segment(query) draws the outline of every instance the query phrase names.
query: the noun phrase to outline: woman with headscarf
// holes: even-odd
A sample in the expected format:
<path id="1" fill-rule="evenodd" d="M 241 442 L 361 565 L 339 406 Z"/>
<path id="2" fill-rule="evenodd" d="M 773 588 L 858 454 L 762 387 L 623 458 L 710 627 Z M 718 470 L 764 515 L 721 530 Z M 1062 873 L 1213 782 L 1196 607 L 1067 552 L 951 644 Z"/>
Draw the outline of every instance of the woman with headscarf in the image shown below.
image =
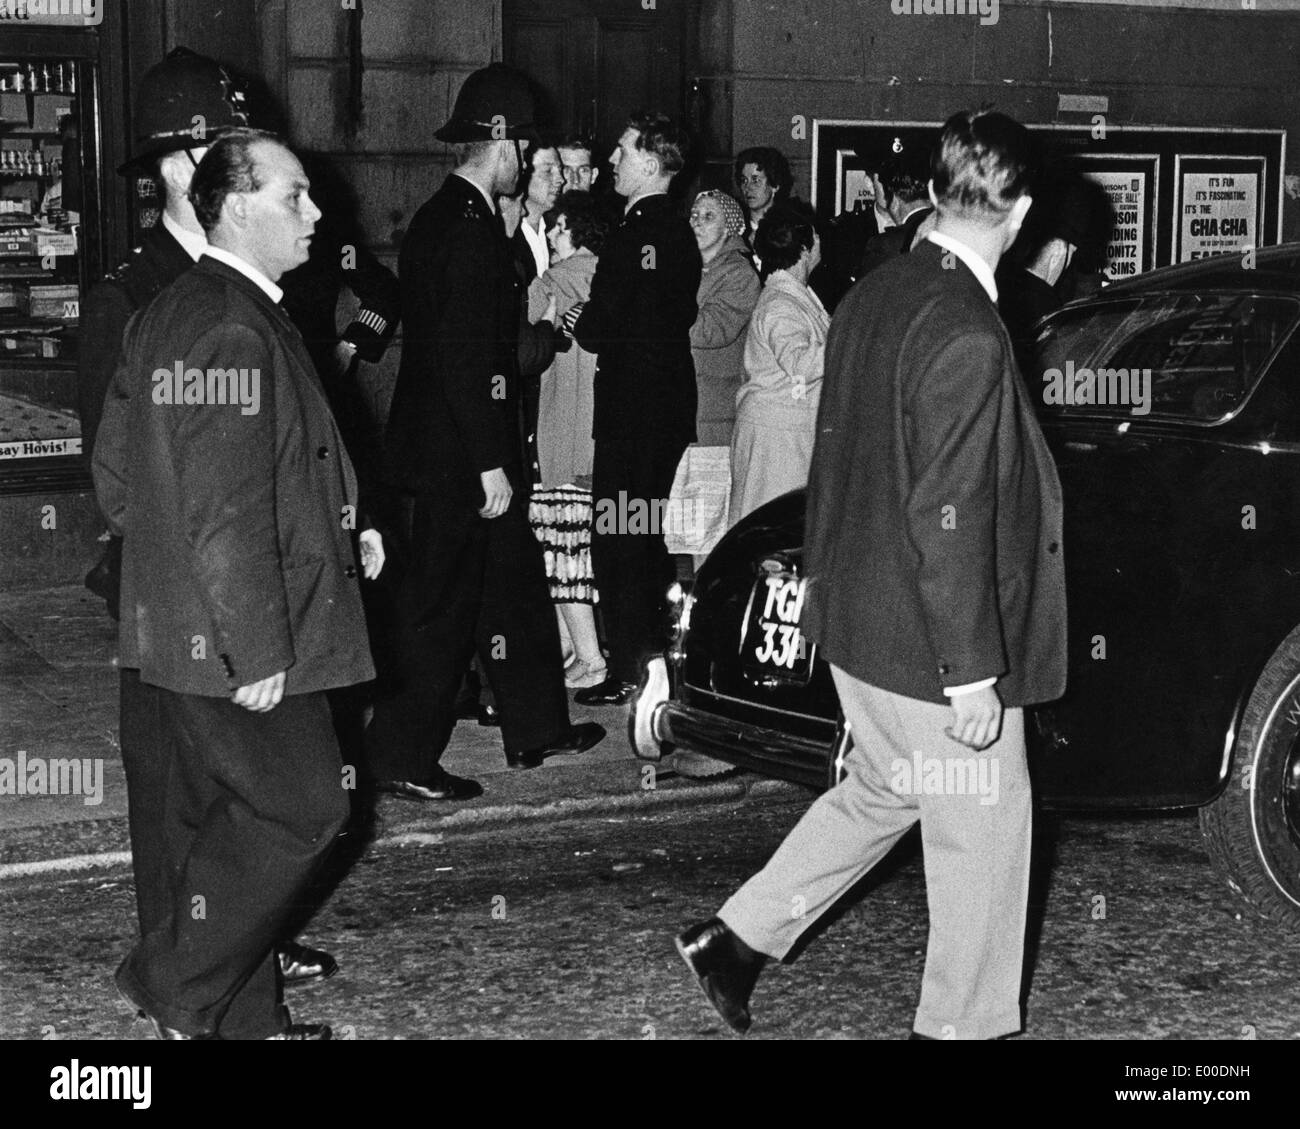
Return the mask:
<path id="1" fill-rule="evenodd" d="M 735 417 L 735 398 L 744 378 L 744 336 L 761 291 L 760 280 L 749 259 L 744 238 L 745 220 L 740 205 L 732 196 L 717 189 L 698 194 L 689 218 L 704 263 L 697 298 L 699 312 L 690 335 L 698 388 L 697 438 L 700 445 L 729 445 Z"/>
<path id="2" fill-rule="evenodd" d="M 808 483 L 830 317 L 807 281 L 820 260 L 820 240 L 809 215 L 789 205 L 775 208 L 760 222 L 755 245 L 763 263 L 764 289 L 751 319 L 744 352 L 746 379 L 737 396 L 736 422 L 731 445 L 732 486 L 728 518 L 732 525 L 765 503 Z"/>

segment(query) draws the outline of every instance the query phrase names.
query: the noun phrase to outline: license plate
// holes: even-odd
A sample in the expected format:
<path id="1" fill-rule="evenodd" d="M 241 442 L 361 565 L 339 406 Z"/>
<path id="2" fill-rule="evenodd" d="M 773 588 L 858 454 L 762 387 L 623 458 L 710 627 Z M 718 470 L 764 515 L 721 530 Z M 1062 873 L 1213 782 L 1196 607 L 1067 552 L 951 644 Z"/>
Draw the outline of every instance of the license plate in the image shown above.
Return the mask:
<path id="1" fill-rule="evenodd" d="M 742 671 L 748 680 L 758 685 L 807 685 L 811 677 L 815 645 L 806 641 L 799 627 L 799 618 L 803 603 L 806 581 L 789 568 L 773 568 L 769 565 L 761 572 L 754 585 L 746 612 L 741 641 Z"/>

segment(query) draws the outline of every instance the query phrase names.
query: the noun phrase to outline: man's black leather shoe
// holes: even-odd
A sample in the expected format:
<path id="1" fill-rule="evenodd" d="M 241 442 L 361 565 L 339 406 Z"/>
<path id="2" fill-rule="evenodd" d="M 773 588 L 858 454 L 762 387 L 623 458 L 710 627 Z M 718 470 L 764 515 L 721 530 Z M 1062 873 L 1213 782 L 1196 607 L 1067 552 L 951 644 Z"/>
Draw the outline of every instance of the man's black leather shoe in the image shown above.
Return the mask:
<path id="1" fill-rule="evenodd" d="M 512 768 L 529 769 L 539 767 L 548 756 L 585 752 L 605 739 L 606 731 L 604 727 L 596 723 L 587 722 L 571 726 L 565 736 L 554 742 L 536 749 L 514 754 L 507 753 L 507 764 Z"/>
<path id="2" fill-rule="evenodd" d="M 212 1034 L 190 1035 L 165 1026 L 142 1009 L 137 1009 L 137 1017 L 148 1021 L 154 1033 L 155 1038 L 166 1041 L 184 1041 L 197 1040 L 212 1041 L 217 1040 L 218 1036 Z"/>
<path id="3" fill-rule="evenodd" d="M 593 706 L 598 705 L 622 705 L 627 703 L 636 690 L 636 685 L 610 677 L 593 687 L 576 691 L 573 699 L 577 704 Z"/>
<path id="4" fill-rule="evenodd" d="M 298 984 L 331 977 L 338 971 L 338 964 L 335 958 L 327 952 L 293 941 L 277 946 L 276 953 L 283 981 L 287 985 Z"/>
<path id="5" fill-rule="evenodd" d="M 482 794 L 483 788 L 477 781 L 457 777 L 449 773 L 441 772 L 430 784 L 421 784 L 409 781 L 392 780 L 375 782 L 375 790 L 387 792 L 408 800 L 418 801 L 469 800 Z"/>
<path id="6" fill-rule="evenodd" d="M 748 1005 L 749 999 L 767 956 L 750 948 L 717 917 L 689 928 L 675 939 L 676 946 L 687 965 L 696 976 L 707 998 L 724 1021 L 734 1030 L 743 1034 L 752 1025 Z"/>
<path id="7" fill-rule="evenodd" d="M 268 1036 L 266 1041 L 323 1041 L 332 1040 L 332 1030 L 330 1026 L 321 1024 L 292 1024 L 276 1035 Z"/>
<path id="8" fill-rule="evenodd" d="M 128 1007 L 134 1010 L 136 1018 L 145 1020 L 149 1023 L 155 1038 L 165 1041 L 214 1040 L 218 1038 L 215 1034 L 190 1035 L 164 1025 L 138 1005 L 119 984 L 117 988 L 119 996 Z"/>

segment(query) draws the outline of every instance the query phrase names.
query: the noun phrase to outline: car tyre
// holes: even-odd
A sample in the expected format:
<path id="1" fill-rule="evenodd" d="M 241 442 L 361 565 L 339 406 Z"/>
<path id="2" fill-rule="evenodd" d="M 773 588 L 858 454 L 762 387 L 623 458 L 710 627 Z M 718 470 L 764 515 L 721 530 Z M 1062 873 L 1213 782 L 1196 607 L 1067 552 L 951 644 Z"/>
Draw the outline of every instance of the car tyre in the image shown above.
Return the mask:
<path id="1" fill-rule="evenodd" d="M 1209 855 L 1229 886 L 1268 921 L 1300 933 L 1300 630 L 1298 626 L 1287 636 L 1268 661 L 1252 690 L 1234 743 L 1232 776 L 1219 798 L 1200 809 L 1201 832 Z"/>

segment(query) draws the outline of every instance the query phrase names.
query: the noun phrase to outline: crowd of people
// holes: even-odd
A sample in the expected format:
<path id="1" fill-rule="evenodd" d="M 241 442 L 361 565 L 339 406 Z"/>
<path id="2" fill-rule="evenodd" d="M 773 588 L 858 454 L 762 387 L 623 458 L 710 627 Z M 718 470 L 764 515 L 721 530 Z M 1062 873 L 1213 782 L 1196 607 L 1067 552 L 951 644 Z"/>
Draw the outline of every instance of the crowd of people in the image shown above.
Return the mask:
<path id="1" fill-rule="evenodd" d="M 118 972 L 119 988 L 165 1038 L 326 1038 L 328 1029 L 288 1023 L 276 984 L 329 975 L 334 959 L 293 939 L 292 909 L 348 813 L 337 782 L 354 744 L 366 787 L 423 803 L 472 799 L 483 786 L 440 767 L 470 686 L 491 698 L 475 712 L 499 726 L 507 766 L 524 770 L 597 745 L 605 729 L 569 720 L 569 689 L 579 705 L 625 704 L 666 640 L 665 594 L 678 572 L 660 528 L 632 514 L 670 495 L 692 444 L 725 452 L 730 470 L 729 525 L 812 478 L 826 496 L 830 431 L 863 410 L 843 383 L 829 423 L 825 404 L 837 286 L 818 286 L 824 240 L 778 149 L 748 148 L 735 161 L 736 196 L 718 187 L 696 194 L 686 217 L 672 191 L 692 155 L 683 125 L 654 111 L 633 115 L 605 164 L 589 138 L 543 139 L 525 76 L 497 63 L 469 77 L 437 138 L 455 153 L 456 169 L 413 218 L 400 249 L 399 281 L 367 256 L 362 269 L 312 271 L 313 244 L 329 225 L 302 164 L 281 137 L 254 128 L 218 64 L 183 51 L 146 76 L 133 166 L 158 175 L 166 209 L 140 251 L 88 297 L 86 320 L 102 345 L 82 366 L 95 483 L 117 550 L 95 581 L 121 597 L 121 748 L 127 775 L 142 938 Z M 866 245 L 857 276 L 926 248 L 913 273 L 928 280 L 936 244 L 972 262 L 965 298 L 993 287 L 967 243 L 989 237 L 979 225 L 938 224 L 932 182 L 913 160 L 883 166 L 873 177 L 881 232 Z M 1005 288 L 1043 312 L 1079 238 L 1061 211 L 1039 226 L 1033 248 L 1003 264 Z M 404 327 L 400 367 L 383 435 L 359 426 L 355 359 L 378 360 L 400 319 Z M 241 412 L 209 394 L 229 366 L 268 376 L 267 411 Z M 177 366 L 208 374 L 167 412 L 146 381 Z M 360 294 L 363 306 L 342 336 L 327 325 L 342 287 Z M 201 876 L 217 925 L 186 925 L 194 876 Z M 1020 232 L 1028 198 L 1011 223 L 999 209 L 997 239 Z M 721 943 L 716 925 L 690 952 Z M 198 112 L 214 133 L 194 136 Z"/>

